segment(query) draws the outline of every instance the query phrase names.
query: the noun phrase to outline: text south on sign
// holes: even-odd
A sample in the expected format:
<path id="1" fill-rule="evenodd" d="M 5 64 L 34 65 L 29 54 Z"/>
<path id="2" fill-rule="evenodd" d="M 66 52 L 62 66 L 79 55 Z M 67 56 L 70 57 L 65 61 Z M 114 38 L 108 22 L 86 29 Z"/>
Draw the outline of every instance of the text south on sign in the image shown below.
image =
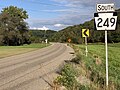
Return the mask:
<path id="1" fill-rule="evenodd" d="M 114 4 L 98 4 L 97 7 L 97 12 L 109 12 L 110 10 L 110 12 L 115 10 Z"/>

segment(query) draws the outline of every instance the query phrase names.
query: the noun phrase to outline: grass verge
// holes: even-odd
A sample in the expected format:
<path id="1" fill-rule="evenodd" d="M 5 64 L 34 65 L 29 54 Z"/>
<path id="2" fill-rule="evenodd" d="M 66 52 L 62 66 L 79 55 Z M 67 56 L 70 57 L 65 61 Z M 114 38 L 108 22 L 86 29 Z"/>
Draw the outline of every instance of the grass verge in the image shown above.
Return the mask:
<path id="1" fill-rule="evenodd" d="M 58 84 L 59 86 L 59 84 L 65 87 L 66 87 L 67 90 L 120 90 L 120 65 L 119 61 L 120 57 L 120 43 L 116 43 L 114 44 L 108 44 L 109 64 L 109 85 L 107 89 L 106 86 L 106 77 L 105 62 L 106 64 L 105 57 L 105 45 L 103 44 L 92 44 L 88 45 L 88 55 L 86 58 L 85 51 L 85 46 L 83 45 L 72 45 L 76 53 L 76 58 L 73 59 L 63 67 L 61 75 L 57 77 Z M 76 71 L 76 68 L 78 73 L 77 76 L 75 75 L 73 71 Z M 66 68 L 67 67 L 69 68 Z M 63 74 L 64 73 L 66 74 Z M 69 85 L 71 86 L 68 86 Z"/>
<path id="2" fill-rule="evenodd" d="M 105 64 L 106 64 L 105 57 L 105 48 L 104 44 L 102 45 L 96 44 L 98 45 L 93 44 L 95 45 L 90 44 L 89 46 L 88 44 L 88 57 L 85 56 L 85 46 L 83 45 L 75 45 L 74 48 L 76 51 L 81 60 L 81 64 L 84 69 L 86 72 L 86 77 L 90 79 L 91 83 L 93 83 L 92 86 L 98 88 L 96 89 L 101 90 L 106 89 L 106 79 Z M 108 44 L 108 55 L 109 59 L 108 57 L 109 65 L 109 84 L 108 89 L 111 90 L 120 90 L 120 62 L 119 64 L 120 56 L 120 43 L 117 43 L 113 44 Z"/>
<path id="3" fill-rule="evenodd" d="M 50 45 L 51 44 L 45 44 L 37 43 L 33 43 L 35 44 L 26 45 L 28 44 L 21 46 L 0 46 L 0 58 L 2 58 L 10 56 L 24 53 L 28 52 L 42 48 L 43 48 Z"/>

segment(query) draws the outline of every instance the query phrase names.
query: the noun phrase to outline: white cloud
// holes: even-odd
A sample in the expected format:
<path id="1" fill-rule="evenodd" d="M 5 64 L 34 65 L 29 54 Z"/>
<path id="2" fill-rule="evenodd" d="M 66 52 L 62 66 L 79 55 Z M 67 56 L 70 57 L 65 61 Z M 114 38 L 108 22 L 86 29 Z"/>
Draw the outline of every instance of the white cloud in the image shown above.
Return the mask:
<path id="1" fill-rule="evenodd" d="M 32 27 L 38 27 L 33 29 L 39 29 L 40 31 L 40 29 L 44 30 L 46 26 L 48 28 L 51 30 L 60 30 L 69 26 L 73 25 L 80 24 L 87 20 L 91 20 L 92 17 L 93 19 L 93 14 L 89 15 L 81 15 L 72 13 L 70 14 L 65 14 L 60 16 L 56 18 L 50 19 L 44 19 L 46 20 L 35 18 L 37 19 L 33 18 L 35 19 L 28 19 L 27 21 L 31 28 Z M 43 28 L 38 28 L 41 27 Z M 44 25 L 45 27 L 43 27 Z"/>
<path id="2" fill-rule="evenodd" d="M 40 10 L 40 11 L 45 12 L 50 12 L 54 13 L 58 15 L 57 17 L 49 18 L 46 17 L 46 19 L 38 18 L 40 19 L 36 18 L 33 19 L 33 18 L 27 20 L 27 21 L 31 27 L 39 27 L 37 28 L 42 30 L 46 29 L 45 26 L 48 28 L 48 27 L 52 30 L 60 30 L 68 26 L 84 23 L 84 22 L 93 19 L 91 18 L 95 18 L 93 16 L 96 11 L 96 4 L 99 3 L 115 3 L 115 6 L 120 7 L 120 0 L 85 0 L 87 1 L 83 0 L 50 0 L 55 2 L 55 4 L 57 4 L 65 6 L 66 7 L 59 8 L 55 8 L 51 10 L 49 9 L 44 10 Z M 40 27 L 42 27 L 42 28 L 38 28 Z"/>
<path id="3" fill-rule="evenodd" d="M 30 29 L 37 30 L 48 30 L 50 29 L 44 26 L 42 28 L 34 27 L 30 27 Z"/>
<path id="4" fill-rule="evenodd" d="M 53 27 L 55 30 L 61 30 L 69 26 L 73 26 L 72 25 L 62 24 L 54 24 Z"/>
<path id="5" fill-rule="evenodd" d="M 54 27 L 60 28 L 64 28 L 68 26 L 72 26 L 73 25 L 69 25 L 61 24 L 54 24 Z"/>
<path id="6" fill-rule="evenodd" d="M 67 25 L 62 24 L 56 24 L 53 26 L 58 27 L 63 27 Z"/>

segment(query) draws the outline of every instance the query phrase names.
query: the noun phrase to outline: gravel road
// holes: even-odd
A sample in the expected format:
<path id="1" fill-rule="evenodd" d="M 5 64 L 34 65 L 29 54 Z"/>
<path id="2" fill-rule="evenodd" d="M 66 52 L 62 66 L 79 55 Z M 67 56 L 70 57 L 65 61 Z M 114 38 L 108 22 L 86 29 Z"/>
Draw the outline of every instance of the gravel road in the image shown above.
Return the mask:
<path id="1" fill-rule="evenodd" d="M 69 53 L 74 52 L 72 48 L 68 47 L 66 44 L 56 43 L 55 43 L 50 46 L 42 49 L 41 49 L 27 53 L 22 54 L 13 56 L 0 59 L 0 90 L 50 90 L 46 88 L 49 88 L 52 82 L 56 76 L 57 74 L 55 73 L 59 66 L 60 65 L 65 61 L 63 60 L 69 60 L 74 57 L 72 54 Z"/>

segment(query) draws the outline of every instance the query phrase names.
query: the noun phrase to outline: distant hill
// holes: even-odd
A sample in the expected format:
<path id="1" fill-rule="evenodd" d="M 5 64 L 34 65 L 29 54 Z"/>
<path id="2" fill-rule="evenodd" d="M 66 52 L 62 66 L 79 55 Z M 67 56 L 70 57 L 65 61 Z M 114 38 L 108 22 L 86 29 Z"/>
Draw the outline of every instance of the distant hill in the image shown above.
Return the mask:
<path id="1" fill-rule="evenodd" d="M 68 42 L 68 39 L 71 39 L 71 43 L 82 43 L 84 42 L 84 38 L 82 38 L 81 32 L 84 27 L 86 29 L 87 27 L 90 31 L 90 37 L 88 38 L 88 42 L 91 43 L 98 42 L 102 42 L 106 41 L 104 39 L 104 31 L 100 31 L 94 30 L 94 19 L 91 20 L 86 22 L 82 24 L 71 26 L 68 27 L 64 29 L 57 32 L 58 31 L 48 30 L 45 32 L 45 30 L 30 30 L 30 33 L 32 42 L 40 42 L 45 40 L 46 37 L 49 41 L 58 42 Z M 120 9 L 117 10 L 118 15 L 117 28 L 117 30 L 113 31 L 108 31 L 108 42 L 112 43 L 115 42 L 120 42 Z"/>
<path id="2" fill-rule="evenodd" d="M 70 26 L 58 32 L 56 32 L 52 38 L 52 41 L 67 42 L 68 42 L 68 39 L 71 39 L 71 42 L 74 43 L 80 43 L 84 42 L 84 40 L 81 35 L 81 31 L 83 28 L 87 28 L 90 29 L 90 37 L 88 38 L 88 42 L 92 43 L 97 42 L 104 42 L 104 31 L 98 31 L 94 30 L 94 19 L 93 19 L 89 21 L 88 21 L 83 24 L 76 25 L 72 26 Z M 117 30 L 113 31 L 108 31 L 108 42 L 120 42 L 120 9 L 117 10 L 118 15 Z"/>
<path id="3" fill-rule="evenodd" d="M 55 35 L 53 34 L 57 32 L 56 31 L 50 30 L 45 30 L 47 31 L 43 30 L 29 30 L 29 32 L 31 36 L 31 41 L 34 43 L 36 43 L 44 41 L 46 38 L 50 41 L 52 36 Z"/>

